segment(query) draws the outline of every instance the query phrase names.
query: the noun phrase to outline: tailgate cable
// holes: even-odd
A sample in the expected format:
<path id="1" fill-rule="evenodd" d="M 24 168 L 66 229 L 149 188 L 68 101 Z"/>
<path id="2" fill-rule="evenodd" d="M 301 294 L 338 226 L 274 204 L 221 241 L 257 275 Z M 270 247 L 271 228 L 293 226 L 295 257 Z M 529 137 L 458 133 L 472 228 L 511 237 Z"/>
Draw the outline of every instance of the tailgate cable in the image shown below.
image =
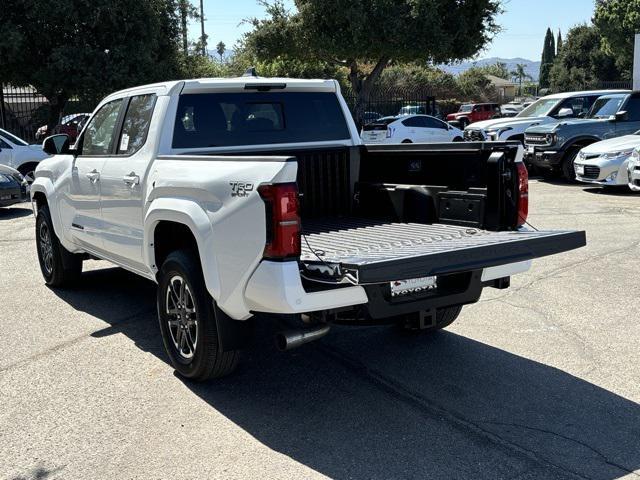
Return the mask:
<path id="1" fill-rule="evenodd" d="M 340 275 L 336 268 L 328 264 L 322 257 L 326 253 L 321 250 L 317 251 L 312 248 L 305 233 L 301 231 L 301 237 L 304 238 L 305 243 L 309 249 L 318 260 L 327 268 L 331 271 L 333 276 L 336 277 Z M 349 273 L 344 273 L 343 278 L 353 285 L 361 285 L 355 277 Z M 302 273 L 301 274 L 302 277 L 310 281 L 314 281 L 320 283 L 330 284 L 335 285 L 342 284 L 339 281 L 333 282 L 314 279 L 307 277 Z"/>

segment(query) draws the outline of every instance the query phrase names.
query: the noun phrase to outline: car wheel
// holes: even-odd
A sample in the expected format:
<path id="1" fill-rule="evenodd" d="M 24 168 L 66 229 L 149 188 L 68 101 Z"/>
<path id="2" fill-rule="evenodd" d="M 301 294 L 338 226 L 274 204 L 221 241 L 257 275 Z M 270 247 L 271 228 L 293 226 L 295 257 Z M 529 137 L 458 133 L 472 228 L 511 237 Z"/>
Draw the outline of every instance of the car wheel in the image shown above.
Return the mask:
<path id="1" fill-rule="evenodd" d="M 44 205 L 38 209 L 36 221 L 36 244 L 38 257 L 41 270 L 46 284 L 53 287 L 59 287 L 71 285 L 77 281 L 82 271 L 82 256 L 68 252 L 60 243 L 54 231 L 52 222 L 48 206 Z"/>
<path id="2" fill-rule="evenodd" d="M 453 323 L 457 319 L 462 309 L 462 305 L 447 307 L 436 310 L 436 324 L 425 328 L 420 328 L 420 312 L 399 316 L 397 319 L 396 325 L 404 331 L 414 333 L 431 333 L 445 328 Z"/>
<path id="3" fill-rule="evenodd" d="M 576 178 L 574 162 L 578 154 L 579 149 L 573 149 L 567 153 L 564 158 L 561 167 L 562 174 L 565 180 L 569 182 L 575 182 Z"/>
<path id="4" fill-rule="evenodd" d="M 451 141 L 456 142 L 460 142 L 464 141 L 462 137 L 458 136 L 457 136 Z"/>
<path id="5" fill-rule="evenodd" d="M 413 143 L 412 140 L 408 139 L 406 139 L 401 142 L 401 143 L 405 144 L 406 143 Z"/>
<path id="6" fill-rule="evenodd" d="M 218 328 L 214 301 L 206 290 L 200 263 L 196 254 L 187 250 L 179 250 L 170 254 L 161 267 L 157 297 L 158 315 L 163 342 L 172 365 L 179 374 L 191 380 L 203 381 L 228 375 L 236 368 L 239 350 L 221 351 L 218 340 Z"/>

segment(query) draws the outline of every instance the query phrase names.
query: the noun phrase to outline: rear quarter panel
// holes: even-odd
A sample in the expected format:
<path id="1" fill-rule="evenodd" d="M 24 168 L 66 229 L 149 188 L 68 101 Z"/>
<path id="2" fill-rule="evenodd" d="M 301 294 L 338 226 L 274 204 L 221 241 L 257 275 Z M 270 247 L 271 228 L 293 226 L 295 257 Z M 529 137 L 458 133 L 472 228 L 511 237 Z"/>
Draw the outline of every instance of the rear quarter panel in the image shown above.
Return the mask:
<path id="1" fill-rule="evenodd" d="M 145 209 L 145 233 L 144 256 L 152 271 L 156 271 L 160 266 L 155 264 L 155 252 L 153 246 L 154 229 L 160 221 L 165 220 L 186 224 L 195 236 L 198 245 L 207 289 L 223 311 L 235 319 L 246 319 L 251 315 L 243 297 L 247 282 L 262 258 L 266 237 L 265 204 L 256 190 L 263 183 L 295 182 L 298 164 L 293 160 L 282 157 L 258 157 L 160 156 L 154 163 L 149 173 Z"/>

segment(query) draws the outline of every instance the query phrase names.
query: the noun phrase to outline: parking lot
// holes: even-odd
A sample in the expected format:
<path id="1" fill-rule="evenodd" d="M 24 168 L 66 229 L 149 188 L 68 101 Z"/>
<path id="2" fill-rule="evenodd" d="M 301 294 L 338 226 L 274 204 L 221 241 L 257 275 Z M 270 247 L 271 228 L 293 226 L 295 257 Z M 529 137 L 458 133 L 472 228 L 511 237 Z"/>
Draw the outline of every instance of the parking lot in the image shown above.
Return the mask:
<path id="1" fill-rule="evenodd" d="M 34 245 L 34 220 L 27 204 L 0 210 L 0 477 L 9 479 L 46 478 L 422 478 L 524 479 L 555 478 L 631 479 L 640 475 L 640 328 L 638 319 L 640 272 L 640 196 L 532 180 L 530 222 L 539 229 L 586 229 L 588 247 L 537 261 L 529 273 L 514 277 L 511 290 L 486 290 L 480 303 L 465 308 L 459 320 L 445 331 L 430 337 L 409 337 L 389 328 L 334 328 L 327 338 L 286 354 L 274 351 L 272 337 L 276 325 L 261 321 L 254 347 L 245 353 L 240 370 L 231 377 L 207 384 L 191 384 L 175 376 L 164 355 L 155 314 L 154 284 L 100 262 L 88 262 L 81 286 L 74 290 L 51 290 L 42 283 Z"/>

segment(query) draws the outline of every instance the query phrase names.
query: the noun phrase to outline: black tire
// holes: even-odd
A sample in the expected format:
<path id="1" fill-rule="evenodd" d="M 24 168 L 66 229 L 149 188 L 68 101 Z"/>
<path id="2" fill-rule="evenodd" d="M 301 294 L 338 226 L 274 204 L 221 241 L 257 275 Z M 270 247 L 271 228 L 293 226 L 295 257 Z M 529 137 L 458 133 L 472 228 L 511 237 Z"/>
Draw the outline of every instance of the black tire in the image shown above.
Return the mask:
<path id="1" fill-rule="evenodd" d="M 406 143 L 413 143 L 412 140 L 408 139 L 406 139 L 401 142 L 401 143 L 405 144 Z"/>
<path id="2" fill-rule="evenodd" d="M 196 381 L 203 381 L 228 375 L 236 368 L 239 354 L 238 350 L 224 352 L 219 349 L 216 309 L 213 300 L 207 291 L 197 254 L 188 250 L 178 250 L 169 255 L 160 269 L 159 284 L 157 298 L 158 317 L 164 346 L 172 365 L 179 374 L 186 378 Z M 176 287 L 184 285 L 184 290 L 176 291 Z"/>
<path id="3" fill-rule="evenodd" d="M 420 329 L 419 326 L 419 312 L 405 315 L 398 317 L 396 324 L 404 331 L 421 334 L 428 333 L 432 333 L 447 327 L 453 323 L 458 317 L 462 309 L 461 305 L 448 307 L 436 310 L 436 324 L 432 326 Z"/>
<path id="4" fill-rule="evenodd" d="M 458 136 L 453 139 L 453 142 L 462 142 L 465 140 L 461 137 Z"/>
<path id="5" fill-rule="evenodd" d="M 562 177 L 568 182 L 572 183 L 577 181 L 576 178 L 574 162 L 578 154 L 579 150 L 574 148 L 568 152 L 563 159 L 561 167 Z"/>
<path id="6" fill-rule="evenodd" d="M 82 271 L 82 256 L 68 252 L 60 243 L 55 233 L 53 226 L 49 209 L 46 204 L 37 209 L 36 228 L 36 246 L 40 267 L 46 284 L 52 287 L 59 287 L 68 286 L 76 283 Z"/>

